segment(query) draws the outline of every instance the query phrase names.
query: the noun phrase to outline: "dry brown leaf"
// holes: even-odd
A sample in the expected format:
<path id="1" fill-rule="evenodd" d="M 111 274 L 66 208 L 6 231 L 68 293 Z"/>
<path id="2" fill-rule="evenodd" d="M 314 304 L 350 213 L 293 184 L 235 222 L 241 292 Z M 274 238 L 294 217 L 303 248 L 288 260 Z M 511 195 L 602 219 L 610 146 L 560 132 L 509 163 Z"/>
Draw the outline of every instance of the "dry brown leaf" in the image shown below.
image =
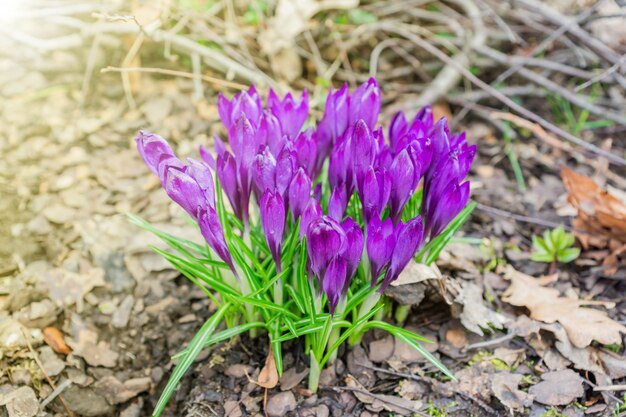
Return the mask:
<path id="1" fill-rule="evenodd" d="M 626 205 L 597 184 L 591 178 L 578 174 L 564 167 L 561 171 L 561 176 L 568 193 L 568 202 L 578 209 L 578 226 L 592 233 L 597 233 L 606 239 L 614 239 L 626 243 Z M 589 241 L 588 237 L 576 235 L 586 247 L 591 243 L 594 246 L 598 246 Z"/>
<path id="2" fill-rule="evenodd" d="M 278 384 L 279 378 L 277 370 L 273 351 L 270 344 L 268 355 L 264 366 L 261 370 L 258 377 L 257 382 L 249 378 L 250 381 L 264 388 L 270 389 L 275 387 Z"/>
<path id="3" fill-rule="evenodd" d="M 504 294 L 503 300 L 510 304 L 517 306 L 523 306 L 529 309 L 531 318 L 548 323 L 559 322 L 566 331 L 569 338 L 574 346 L 581 348 L 589 346 L 593 339 L 604 344 L 622 344 L 622 339 L 620 333 L 626 333 L 626 327 L 608 317 L 606 313 L 599 310 L 581 307 L 585 305 L 601 305 L 607 308 L 613 308 L 615 303 L 596 301 L 591 301 L 560 297 L 559 291 L 553 288 L 542 287 L 536 279 L 517 271 L 509 265 L 505 272 L 505 278 L 511 281 L 511 284 Z"/>

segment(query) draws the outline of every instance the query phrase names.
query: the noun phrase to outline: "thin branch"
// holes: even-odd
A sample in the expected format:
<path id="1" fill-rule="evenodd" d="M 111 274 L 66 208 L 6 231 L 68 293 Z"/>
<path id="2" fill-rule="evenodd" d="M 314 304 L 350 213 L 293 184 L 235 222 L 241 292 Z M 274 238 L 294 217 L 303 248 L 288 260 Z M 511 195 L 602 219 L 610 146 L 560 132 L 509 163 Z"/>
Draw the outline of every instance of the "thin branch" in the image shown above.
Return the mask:
<path id="1" fill-rule="evenodd" d="M 494 97 L 513 110 L 523 116 L 536 122 L 546 129 L 558 135 L 566 140 L 584 148 L 589 151 L 606 158 L 611 162 L 617 165 L 626 166 L 626 160 L 618 156 L 604 150 L 579 138 L 551 123 L 515 102 L 488 84 L 477 77 L 468 70 L 459 64 L 443 52 L 423 39 L 398 25 L 381 24 L 379 27 L 383 30 L 397 34 L 410 40 L 442 61 L 455 66 L 461 73 L 466 78 L 476 86 L 488 92 Z"/>

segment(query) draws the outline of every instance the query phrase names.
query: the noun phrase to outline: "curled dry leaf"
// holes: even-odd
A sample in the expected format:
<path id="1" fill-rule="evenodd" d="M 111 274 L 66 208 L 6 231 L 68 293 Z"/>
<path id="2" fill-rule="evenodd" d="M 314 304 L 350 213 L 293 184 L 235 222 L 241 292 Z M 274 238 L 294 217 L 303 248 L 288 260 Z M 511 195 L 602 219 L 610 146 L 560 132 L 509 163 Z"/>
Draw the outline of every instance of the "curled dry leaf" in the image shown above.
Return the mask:
<path id="1" fill-rule="evenodd" d="M 483 336 L 484 334 L 483 329 L 489 329 L 490 325 L 501 330 L 506 322 L 506 318 L 502 315 L 488 308 L 483 299 L 483 292 L 481 288 L 475 284 L 469 282 L 462 284 L 461 290 L 454 301 L 464 306 L 460 319 L 464 327 L 477 334 Z"/>
<path id="2" fill-rule="evenodd" d="M 504 294 L 503 299 L 506 302 L 515 306 L 523 306 L 530 309 L 530 318 L 548 323 L 558 322 L 562 325 L 573 345 L 578 348 L 588 347 L 593 339 L 603 344 L 622 344 L 621 333 L 626 333 L 626 327 L 608 317 L 606 313 L 596 309 L 581 307 L 585 305 L 601 305 L 607 308 L 613 308 L 615 303 L 596 301 L 591 301 L 560 297 L 558 289 L 542 287 L 537 279 L 517 271 L 509 265 L 505 272 L 505 278 L 511 281 L 511 284 Z"/>
<path id="3" fill-rule="evenodd" d="M 70 354 L 71 350 L 65 342 L 64 337 L 60 330 L 55 327 L 47 327 L 43 329 L 43 335 L 45 343 L 49 345 L 55 352 L 60 353 L 65 355 Z"/>
<path id="4" fill-rule="evenodd" d="M 585 249 L 591 247 L 604 248 L 608 247 L 611 253 L 605 259 L 603 263 L 607 274 L 612 274 L 616 272 L 619 264 L 619 257 L 626 252 L 626 204 L 617 197 L 601 187 L 591 178 L 578 174 L 568 168 L 562 168 L 561 175 L 564 185 L 568 193 L 568 202 L 577 209 L 578 215 L 573 224 L 575 228 L 575 234 Z"/>
<path id="5" fill-rule="evenodd" d="M 270 345 L 268 352 L 269 351 L 264 367 L 260 371 L 257 382 L 249 378 L 250 381 L 264 388 L 270 389 L 275 387 L 278 383 L 279 379 L 273 351 Z"/>

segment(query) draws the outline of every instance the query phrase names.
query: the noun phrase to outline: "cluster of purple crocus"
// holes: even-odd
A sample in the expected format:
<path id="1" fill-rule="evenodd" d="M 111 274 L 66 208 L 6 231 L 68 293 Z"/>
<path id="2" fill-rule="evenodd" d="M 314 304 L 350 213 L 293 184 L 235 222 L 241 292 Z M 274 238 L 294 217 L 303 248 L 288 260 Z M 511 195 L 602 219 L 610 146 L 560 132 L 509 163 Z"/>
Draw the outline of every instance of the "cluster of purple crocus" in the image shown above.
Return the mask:
<path id="1" fill-rule="evenodd" d="M 157 135 L 140 132 L 136 140 L 140 153 L 151 170 L 158 175 L 168 195 L 198 221 L 202 233 L 211 247 L 235 272 L 215 206 L 215 189 L 211 172 L 215 172 L 235 214 L 249 231 L 249 201 L 254 198 L 259 205 L 261 224 L 278 273 L 282 270 L 281 253 L 284 236 L 299 220 L 301 237 L 307 240 L 310 272 L 316 277 L 318 289 L 327 295 L 331 314 L 347 290 L 366 251 L 373 286 L 380 284 L 381 293 L 398 276 L 426 239 L 436 237 L 467 204 L 469 197 L 469 181 L 464 181 L 477 148 L 468 144 L 464 133 L 451 135 L 445 117 L 435 123 L 430 106 L 422 108 L 409 124 L 403 112 L 396 113 L 390 124 L 387 141 L 378 120 L 381 107 L 381 93 L 376 80 L 372 78 L 351 93 L 346 85 L 328 95 L 324 115 L 315 128 L 304 128 L 308 115 L 308 98 L 306 90 L 298 100 L 288 93 L 282 100 L 270 89 L 266 109 L 254 85 L 229 100 L 220 94 L 218 101 L 219 115 L 227 131 L 230 150 L 220 138 L 215 137 L 215 158 L 205 147 L 200 149 L 201 161 L 189 159 L 187 164 L 176 158 L 166 141 Z M 404 207 L 421 186 L 423 190 L 421 215 L 402 222 Z M 344 214 L 354 192 L 358 196 L 362 210 L 363 225 Z M 324 214 L 321 202 L 323 178 L 327 178 L 330 194 Z M 320 175 L 326 166 L 328 175 Z"/>

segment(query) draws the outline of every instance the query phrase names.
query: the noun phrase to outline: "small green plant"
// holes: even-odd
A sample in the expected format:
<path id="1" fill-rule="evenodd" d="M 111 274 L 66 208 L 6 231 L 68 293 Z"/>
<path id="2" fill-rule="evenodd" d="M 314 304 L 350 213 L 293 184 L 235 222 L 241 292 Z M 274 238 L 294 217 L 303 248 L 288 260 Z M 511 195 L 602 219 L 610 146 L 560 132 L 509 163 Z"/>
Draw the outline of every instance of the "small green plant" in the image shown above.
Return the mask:
<path id="1" fill-rule="evenodd" d="M 554 263 L 558 262 L 563 263 L 568 263 L 576 259 L 580 253 L 580 249 L 572 246 L 575 241 L 573 234 L 565 232 L 563 225 L 551 230 L 545 230 L 543 237 L 533 235 L 532 242 L 533 251 L 531 255 L 531 259 L 536 262 Z"/>
<path id="2" fill-rule="evenodd" d="M 626 394 L 624 394 L 623 397 L 622 402 L 618 402 L 614 407 L 613 409 L 613 413 L 612 413 L 614 417 L 621 417 L 625 415 L 626 413 Z"/>

